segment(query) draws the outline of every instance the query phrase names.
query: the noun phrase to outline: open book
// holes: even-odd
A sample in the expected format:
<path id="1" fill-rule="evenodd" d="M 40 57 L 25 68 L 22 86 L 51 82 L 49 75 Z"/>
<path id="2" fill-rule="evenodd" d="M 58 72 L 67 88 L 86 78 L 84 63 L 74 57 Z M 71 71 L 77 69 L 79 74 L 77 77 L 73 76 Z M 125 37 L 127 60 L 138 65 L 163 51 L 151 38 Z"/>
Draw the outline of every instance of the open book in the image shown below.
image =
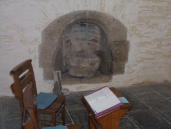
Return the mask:
<path id="1" fill-rule="evenodd" d="M 94 92 L 84 96 L 84 97 L 88 103 L 90 105 L 96 116 L 97 117 L 99 117 L 115 109 L 116 108 L 117 108 L 123 104 L 113 92 L 107 87 L 102 87 L 104 88 L 101 88 L 95 91 Z"/>

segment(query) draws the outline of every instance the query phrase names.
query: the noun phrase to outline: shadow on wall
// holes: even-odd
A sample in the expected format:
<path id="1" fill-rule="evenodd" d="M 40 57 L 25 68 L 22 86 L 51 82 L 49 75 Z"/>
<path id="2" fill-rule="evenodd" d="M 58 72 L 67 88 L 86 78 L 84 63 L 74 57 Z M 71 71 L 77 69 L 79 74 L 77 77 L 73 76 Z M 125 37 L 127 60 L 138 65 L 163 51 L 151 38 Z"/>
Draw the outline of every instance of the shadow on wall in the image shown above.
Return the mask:
<path id="1" fill-rule="evenodd" d="M 82 10 L 84 11 L 75 11 L 60 17 L 56 19 L 45 28 L 42 32 L 42 42 L 39 47 L 39 63 L 41 68 L 42 66 L 44 75 L 44 79 L 48 80 L 52 80 L 53 78 L 53 71 L 57 70 L 61 70 L 64 73 L 72 71 L 68 69 L 69 64 L 68 66 L 66 59 L 66 55 L 64 51 L 65 48 L 66 50 L 65 44 L 66 32 L 71 28 L 77 24 L 82 23 L 90 25 L 98 26 L 103 33 L 104 37 L 103 39 L 105 39 L 103 43 L 99 42 L 100 46 L 100 50 L 93 52 L 93 55 L 95 52 L 97 57 L 98 56 L 103 63 L 99 66 L 100 72 L 105 75 L 122 74 L 124 73 L 125 65 L 125 64 L 128 60 L 129 43 L 127 40 L 127 30 L 126 28 L 121 22 L 109 15 L 101 12 Z M 83 56 L 82 61 L 87 57 L 88 56 Z M 75 40 L 72 40 L 72 44 L 74 44 Z M 79 28 L 79 34 L 81 31 L 80 30 Z M 100 51 L 102 53 L 97 53 Z M 98 41 L 96 40 L 91 40 L 94 41 Z M 96 35 L 93 37 L 97 37 Z M 80 51 L 84 51 L 83 49 Z M 90 53 L 92 52 L 88 52 L 86 53 Z M 70 37 L 69 35 L 67 38 Z M 69 39 L 73 39 L 73 36 L 72 38 Z M 79 66 L 76 67 L 79 68 Z M 81 68 L 80 71 L 82 71 Z M 70 55 L 72 54 L 67 54 Z M 91 57 L 92 59 L 92 54 Z M 75 63 L 78 64 L 80 63 Z"/>

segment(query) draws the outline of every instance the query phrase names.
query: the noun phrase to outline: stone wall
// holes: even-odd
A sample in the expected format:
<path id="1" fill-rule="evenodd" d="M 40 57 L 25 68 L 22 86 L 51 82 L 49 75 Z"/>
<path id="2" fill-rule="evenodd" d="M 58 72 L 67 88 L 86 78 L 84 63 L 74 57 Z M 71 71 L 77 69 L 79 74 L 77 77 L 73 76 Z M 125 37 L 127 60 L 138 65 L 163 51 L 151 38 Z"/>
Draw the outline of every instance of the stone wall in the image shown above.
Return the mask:
<path id="1" fill-rule="evenodd" d="M 38 91 L 42 91 L 51 92 L 53 87 L 53 81 L 45 81 L 43 78 L 43 70 L 39 66 L 39 46 L 42 42 L 41 32 L 54 20 L 59 17 L 72 12 L 80 10 L 91 10 L 105 13 L 120 21 L 127 29 L 127 39 L 129 42 L 129 47 L 128 60 L 125 66 L 125 73 L 123 74 L 113 76 L 112 80 L 108 83 L 95 84 L 63 85 L 63 87 L 74 91 L 77 90 L 86 90 L 100 87 L 105 85 L 117 87 L 127 86 L 144 82 L 161 82 L 165 80 L 171 81 L 171 22 L 170 18 L 171 12 L 171 0 L 128 0 L 78 0 L 28 0 L 1 0 L 0 3 L 0 89 L 0 96 L 7 95 L 12 95 L 11 91 L 9 87 L 12 82 L 12 78 L 9 76 L 9 72 L 13 66 L 24 60 L 29 58 L 33 59 L 33 65 L 37 83 Z"/>

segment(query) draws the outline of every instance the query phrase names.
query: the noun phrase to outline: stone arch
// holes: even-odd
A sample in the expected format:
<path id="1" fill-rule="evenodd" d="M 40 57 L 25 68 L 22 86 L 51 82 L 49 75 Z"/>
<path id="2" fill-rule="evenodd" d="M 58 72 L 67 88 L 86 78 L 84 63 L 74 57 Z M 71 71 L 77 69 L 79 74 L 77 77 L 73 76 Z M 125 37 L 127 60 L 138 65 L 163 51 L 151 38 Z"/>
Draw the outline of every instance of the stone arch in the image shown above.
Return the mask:
<path id="1" fill-rule="evenodd" d="M 61 45 L 59 44 L 61 35 L 63 34 L 66 27 L 70 25 L 79 20 L 83 20 L 83 19 L 94 23 L 101 27 L 105 33 L 107 38 L 107 43 L 111 49 L 112 53 L 112 57 L 113 71 L 114 74 L 123 73 L 124 71 L 124 66 L 127 60 L 128 56 L 128 43 L 126 39 L 127 37 L 127 32 L 126 28 L 121 22 L 109 15 L 104 13 L 95 11 L 81 10 L 82 11 L 77 11 L 69 13 L 60 17 L 56 19 L 45 28 L 42 32 L 42 42 L 39 47 L 39 61 L 40 67 L 44 68 L 43 69 L 45 79 L 53 79 L 53 75 L 55 58 L 57 54 L 60 56 L 60 53 L 57 53 L 58 49 L 61 49 Z"/>

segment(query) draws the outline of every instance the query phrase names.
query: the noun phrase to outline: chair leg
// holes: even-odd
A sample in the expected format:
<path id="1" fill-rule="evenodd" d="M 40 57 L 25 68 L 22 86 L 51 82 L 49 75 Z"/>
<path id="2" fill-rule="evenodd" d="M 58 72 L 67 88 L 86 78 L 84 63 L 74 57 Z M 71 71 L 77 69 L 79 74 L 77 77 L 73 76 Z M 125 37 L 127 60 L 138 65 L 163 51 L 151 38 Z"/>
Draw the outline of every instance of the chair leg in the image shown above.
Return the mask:
<path id="1" fill-rule="evenodd" d="M 53 126 L 56 126 L 57 123 L 56 118 L 56 113 L 54 113 L 53 112 L 52 117 Z"/>
<path id="2" fill-rule="evenodd" d="M 62 109 L 62 115 L 63 125 L 65 125 L 66 118 L 65 117 L 65 103 Z"/>

